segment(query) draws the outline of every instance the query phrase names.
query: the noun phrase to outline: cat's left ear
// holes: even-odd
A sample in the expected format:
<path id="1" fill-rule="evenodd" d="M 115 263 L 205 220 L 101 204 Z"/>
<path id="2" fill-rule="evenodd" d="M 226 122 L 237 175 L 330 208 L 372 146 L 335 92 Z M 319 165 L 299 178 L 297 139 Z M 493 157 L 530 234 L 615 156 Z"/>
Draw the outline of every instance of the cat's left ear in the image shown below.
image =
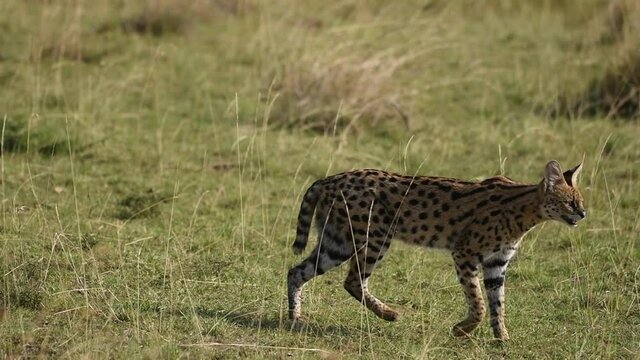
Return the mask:
<path id="1" fill-rule="evenodd" d="M 578 178 L 580 173 L 582 169 L 582 163 L 581 163 L 571 169 L 564 172 L 563 176 L 565 180 L 568 185 L 575 188 L 577 186 L 578 182 Z"/>

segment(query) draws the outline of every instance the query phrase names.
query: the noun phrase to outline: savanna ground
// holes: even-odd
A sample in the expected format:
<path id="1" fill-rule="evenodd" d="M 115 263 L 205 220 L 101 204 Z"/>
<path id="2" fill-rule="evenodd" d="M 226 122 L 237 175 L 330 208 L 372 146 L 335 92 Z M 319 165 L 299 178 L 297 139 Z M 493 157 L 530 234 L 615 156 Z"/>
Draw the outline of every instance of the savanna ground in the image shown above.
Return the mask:
<path id="1" fill-rule="evenodd" d="M 640 190 L 640 130 L 637 110 L 638 78 L 633 79 L 633 61 L 638 61 L 640 11 L 633 1 L 503 1 L 487 3 L 468 1 L 318 1 L 314 2 L 231 0 L 192 1 L 8 1 L 0 2 L 0 109 L 2 118 L 0 300 L 0 353 L 4 357 L 118 358 L 354 358 L 638 358 L 640 338 Z M 536 183 L 549 159 L 558 159 L 565 168 L 585 160 L 581 184 L 589 216 L 577 229 L 550 222 L 530 232 L 507 275 L 507 323 L 512 339 L 505 344 L 493 343 L 487 320 L 470 339 L 453 338 L 449 329 L 465 315 L 465 303 L 448 255 L 397 244 L 371 279 L 372 291 L 401 311 L 401 320 L 390 324 L 374 317 L 342 289 L 344 268 L 326 274 L 305 287 L 303 309 L 307 326 L 291 332 L 286 316 L 285 276 L 289 267 L 301 260 L 291 253 L 298 204 L 303 190 L 316 178 L 353 168 L 374 167 L 393 171 L 478 179 L 498 174 Z M 593 86 L 618 79 L 625 86 L 598 90 Z M 632 105 L 611 105 L 612 99 L 628 99 Z"/>

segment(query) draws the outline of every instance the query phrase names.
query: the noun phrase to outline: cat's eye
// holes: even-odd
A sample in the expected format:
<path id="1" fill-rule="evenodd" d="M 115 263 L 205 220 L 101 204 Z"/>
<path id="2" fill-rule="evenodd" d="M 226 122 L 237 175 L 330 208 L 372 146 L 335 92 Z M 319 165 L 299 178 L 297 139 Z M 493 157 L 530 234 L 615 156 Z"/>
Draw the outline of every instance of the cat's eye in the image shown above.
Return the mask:
<path id="1" fill-rule="evenodd" d="M 578 208 L 578 204 L 576 200 L 574 199 L 570 201 L 569 204 L 572 209 L 577 210 Z"/>

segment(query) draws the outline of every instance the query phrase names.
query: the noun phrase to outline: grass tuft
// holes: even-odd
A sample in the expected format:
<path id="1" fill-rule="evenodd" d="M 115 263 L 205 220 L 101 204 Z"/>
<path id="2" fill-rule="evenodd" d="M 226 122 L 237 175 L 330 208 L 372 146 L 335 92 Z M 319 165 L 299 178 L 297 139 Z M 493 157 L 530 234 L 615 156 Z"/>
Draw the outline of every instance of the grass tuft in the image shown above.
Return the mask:
<path id="1" fill-rule="evenodd" d="M 279 96 L 272 111 L 272 116 L 277 124 L 290 128 L 295 128 L 323 133 L 330 133 L 335 129 L 372 127 L 384 122 L 390 121 L 402 126 L 408 126 L 408 115 L 401 105 L 402 89 L 395 79 L 396 71 L 407 62 L 406 58 L 383 53 L 352 53 L 340 51 L 321 54 L 309 53 L 283 65 L 281 73 L 274 78 L 273 89 Z"/>
<path id="2" fill-rule="evenodd" d="M 607 7 L 600 8 L 600 12 L 595 10 L 597 6 L 588 11 L 592 12 L 592 18 L 586 19 L 596 31 L 598 39 L 591 39 L 588 33 L 584 36 L 576 39 L 576 47 L 587 53 L 594 51 L 603 51 L 614 55 L 600 60 L 604 65 L 601 71 L 595 72 L 588 72 L 585 77 L 589 80 L 582 90 L 576 91 L 574 87 L 570 87 L 558 96 L 552 108 L 548 109 L 551 116 L 558 117 L 604 117 L 612 119 L 640 119 L 640 53 L 638 49 L 640 39 L 637 35 L 640 31 L 640 23 L 636 20 L 640 15 L 640 3 L 635 1 L 617 0 L 609 2 Z"/>
<path id="3" fill-rule="evenodd" d="M 150 35 L 158 37 L 173 34 L 183 34 L 187 29 L 189 24 L 188 17 L 181 11 L 177 8 L 178 2 L 156 2 L 153 6 L 148 6 L 139 14 L 124 20 L 120 23 L 122 30 L 126 33 L 133 33 L 143 35 Z"/>
<path id="4" fill-rule="evenodd" d="M 97 28 L 95 32 L 102 34 L 119 28 L 126 34 L 149 35 L 155 37 L 174 35 L 186 35 L 198 22 L 211 21 L 216 17 L 225 16 L 242 16 L 254 9 L 254 5 L 249 0 L 197 0 L 186 3 L 178 0 L 147 0 L 141 9 L 118 22 L 108 21 Z"/>
<path id="5" fill-rule="evenodd" d="M 4 135 L 1 148 L 3 152 L 14 153 L 26 152 L 28 147 L 28 126 L 26 121 L 21 121 L 12 120 L 6 121 L 5 126 Z"/>
<path id="6" fill-rule="evenodd" d="M 557 108 L 552 114 L 556 116 L 583 117 L 590 117 L 603 116 L 608 118 L 631 119 L 640 119 L 640 54 L 634 51 L 625 60 L 621 65 L 607 72 L 600 78 L 593 80 L 583 92 L 576 96 L 563 96 L 559 98 Z"/>
<path id="7" fill-rule="evenodd" d="M 11 153 L 24 153 L 32 149 L 44 157 L 50 157 L 69 154 L 69 150 L 73 151 L 80 150 L 85 151 L 88 147 L 80 149 L 78 140 L 74 139 L 67 140 L 64 129 L 60 128 L 56 122 L 51 121 L 47 123 L 46 120 L 38 120 L 38 117 L 32 117 L 32 120 L 14 119 L 8 119 L 6 122 L 3 143 L 1 148 L 4 152 Z"/>
<path id="8" fill-rule="evenodd" d="M 41 309 L 45 295 L 42 286 L 42 264 L 34 260 L 28 260 L 22 263 L 0 264 L 0 297 L 3 303 L 3 308 L 21 308 L 31 310 L 36 310 Z"/>
<path id="9" fill-rule="evenodd" d="M 153 189 L 149 189 L 141 193 L 132 193 L 125 196 L 120 200 L 118 202 L 118 209 L 114 216 L 118 219 L 123 220 L 129 220 L 133 219 L 154 217 L 159 214 L 159 207 L 162 203 L 170 201 L 171 198 L 155 192 Z"/>

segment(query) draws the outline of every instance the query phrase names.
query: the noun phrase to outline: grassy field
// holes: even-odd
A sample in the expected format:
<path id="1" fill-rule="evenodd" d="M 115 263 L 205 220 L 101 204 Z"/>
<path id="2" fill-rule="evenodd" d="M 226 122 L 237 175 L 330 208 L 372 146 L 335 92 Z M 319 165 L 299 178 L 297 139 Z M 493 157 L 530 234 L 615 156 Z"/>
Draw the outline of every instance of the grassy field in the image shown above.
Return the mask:
<path id="1" fill-rule="evenodd" d="M 0 353 L 1 357 L 122 358 L 475 358 L 638 358 L 640 349 L 640 190 L 640 128 L 637 117 L 621 117 L 607 110 L 585 114 L 560 102 L 581 98 L 596 81 L 623 67 L 640 47 L 639 7 L 630 1 L 609 5 L 604 1 L 501 1 L 489 3 L 466 1 L 303 1 L 203 0 L 185 3 L 176 0 L 138 1 L 11 1 L 0 1 L 0 114 L 2 122 L 0 257 Z M 549 159 L 557 159 L 566 168 L 585 160 L 581 186 L 589 216 L 577 229 L 549 222 L 529 233 L 507 275 L 507 325 L 512 339 L 505 344 L 494 343 L 487 320 L 470 339 L 453 338 L 449 330 L 467 311 L 449 255 L 398 244 L 370 280 L 373 292 L 401 311 L 401 318 L 393 324 L 378 319 L 342 290 L 345 267 L 327 274 L 305 287 L 303 306 L 306 327 L 291 331 L 286 316 L 286 270 L 301 260 L 290 252 L 300 195 L 313 180 L 328 174 L 367 166 L 393 171 L 479 179 L 501 173 L 521 181 L 538 182 Z"/>

